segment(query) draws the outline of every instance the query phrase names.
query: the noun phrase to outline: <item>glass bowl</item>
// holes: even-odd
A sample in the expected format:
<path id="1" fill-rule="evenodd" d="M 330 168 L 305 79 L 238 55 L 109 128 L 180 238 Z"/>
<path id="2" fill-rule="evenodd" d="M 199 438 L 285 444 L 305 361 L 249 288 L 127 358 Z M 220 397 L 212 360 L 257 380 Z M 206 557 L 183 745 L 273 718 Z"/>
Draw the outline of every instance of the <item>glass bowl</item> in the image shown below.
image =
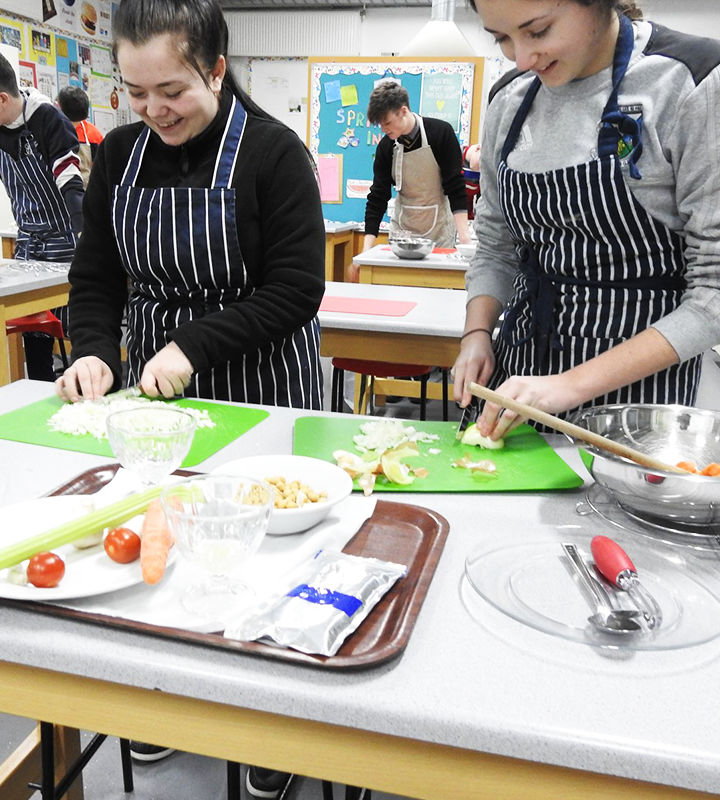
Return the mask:
<path id="1" fill-rule="evenodd" d="M 106 423 L 108 440 L 115 456 L 124 467 L 139 477 L 145 485 L 156 484 L 179 467 L 190 449 L 196 427 L 196 421 L 191 415 L 181 409 L 173 407 L 149 406 L 114 412 L 108 416 Z"/>
<path id="2" fill-rule="evenodd" d="M 193 613 L 208 619 L 223 621 L 229 618 L 254 598 L 254 590 L 246 584 L 231 577 L 231 573 L 244 564 L 259 548 L 267 531 L 274 504 L 274 489 L 262 480 L 242 475 L 203 475 L 186 479 L 166 488 L 161 495 L 161 503 L 169 526 L 181 555 L 192 564 L 209 573 L 209 578 L 187 588 L 182 599 L 183 606 Z"/>

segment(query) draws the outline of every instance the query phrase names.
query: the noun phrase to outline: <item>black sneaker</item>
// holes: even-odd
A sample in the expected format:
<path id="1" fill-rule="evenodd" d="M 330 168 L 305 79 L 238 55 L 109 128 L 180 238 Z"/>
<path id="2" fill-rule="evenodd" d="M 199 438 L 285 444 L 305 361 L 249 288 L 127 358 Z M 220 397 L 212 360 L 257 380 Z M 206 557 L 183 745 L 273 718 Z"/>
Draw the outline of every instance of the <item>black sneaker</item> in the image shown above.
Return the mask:
<path id="1" fill-rule="evenodd" d="M 275 800 L 280 797 L 290 782 L 293 776 L 292 774 L 251 766 L 247 769 L 246 782 L 247 792 L 253 797 L 262 798 L 266 800 Z"/>
<path id="2" fill-rule="evenodd" d="M 131 756 L 134 760 L 145 762 L 152 762 L 162 760 L 176 751 L 173 749 L 135 741 L 129 741 Z"/>

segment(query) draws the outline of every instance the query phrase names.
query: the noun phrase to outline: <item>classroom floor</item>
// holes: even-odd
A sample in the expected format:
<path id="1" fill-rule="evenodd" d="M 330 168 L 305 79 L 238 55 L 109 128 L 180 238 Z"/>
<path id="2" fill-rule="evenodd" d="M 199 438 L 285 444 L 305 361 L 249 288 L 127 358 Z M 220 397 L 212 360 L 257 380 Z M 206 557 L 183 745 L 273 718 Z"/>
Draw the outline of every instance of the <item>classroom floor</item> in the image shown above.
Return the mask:
<path id="1" fill-rule="evenodd" d="M 108 737 L 83 772 L 85 800 L 190 800 L 226 800 L 226 762 L 189 753 L 176 753 L 164 760 L 153 764 L 134 764 L 135 791 L 129 795 L 123 791 L 118 739 Z M 34 728 L 34 721 L 8 715 L 0 714 L 0 763 L 13 751 Z M 390 404 L 376 410 L 377 416 L 419 420 L 419 406 L 406 399 Z M 316 780 L 304 778 L 297 782 L 291 800 L 322 800 L 321 783 Z M 427 417 L 431 420 L 442 420 L 442 405 L 440 401 L 428 401 Z M 326 410 L 330 409 L 330 392 L 331 380 L 329 359 L 323 359 L 326 394 Z M 373 792 L 373 800 L 403 800 L 393 795 Z M 459 410 L 451 401 L 449 411 L 450 420 L 459 420 Z M 346 383 L 346 398 L 352 398 L 352 376 L 348 376 Z M 337 799 L 344 800 L 344 789 L 336 785 L 333 790 Z M 39 800 L 39 792 L 33 795 L 33 800 Z M 243 799 L 247 800 L 248 794 L 243 790 Z M 91 734 L 84 734 L 84 741 L 89 738 Z M 439 380 L 439 374 L 431 379 Z"/>

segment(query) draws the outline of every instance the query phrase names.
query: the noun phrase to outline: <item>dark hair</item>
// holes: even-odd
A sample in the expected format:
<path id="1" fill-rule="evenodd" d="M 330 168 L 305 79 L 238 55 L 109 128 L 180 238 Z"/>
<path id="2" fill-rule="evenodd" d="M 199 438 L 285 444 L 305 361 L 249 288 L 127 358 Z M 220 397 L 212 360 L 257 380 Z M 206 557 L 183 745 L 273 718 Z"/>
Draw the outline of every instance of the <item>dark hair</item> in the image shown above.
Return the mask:
<path id="1" fill-rule="evenodd" d="M 581 6 L 597 6 L 609 16 L 614 11 L 624 15 L 631 19 L 636 20 L 643 19 L 643 13 L 638 3 L 631 0 L 570 0 Z M 475 0 L 471 0 L 472 7 L 477 11 L 475 4 Z"/>
<path id="2" fill-rule="evenodd" d="M 371 93 L 367 110 L 367 119 L 372 124 L 381 124 L 390 113 L 399 111 L 404 106 L 410 108 L 409 94 L 406 89 L 399 84 L 392 81 L 383 81 Z"/>
<path id="3" fill-rule="evenodd" d="M 122 0 L 113 20 L 113 55 L 116 59 L 118 43 L 124 40 L 134 45 L 144 44 L 154 37 L 166 34 L 176 36 L 181 54 L 207 84 L 206 72 L 214 67 L 220 56 L 224 56 L 227 62 L 229 37 L 227 25 L 221 9 L 216 0 Z M 236 96 L 250 114 L 267 119 L 275 119 L 258 106 L 240 87 L 227 64 L 223 85 Z"/>
<path id="4" fill-rule="evenodd" d="M 20 97 L 16 74 L 12 66 L 4 56 L 0 55 L 0 91 L 5 92 L 14 97 Z"/>
<path id="5" fill-rule="evenodd" d="M 89 111 L 89 100 L 87 95 L 81 88 L 73 86 L 67 86 L 60 91 L 57 98 L 58 104 L 61 110 L 70 121 L 75 122 L 80 122 L 87 118 Z"/>

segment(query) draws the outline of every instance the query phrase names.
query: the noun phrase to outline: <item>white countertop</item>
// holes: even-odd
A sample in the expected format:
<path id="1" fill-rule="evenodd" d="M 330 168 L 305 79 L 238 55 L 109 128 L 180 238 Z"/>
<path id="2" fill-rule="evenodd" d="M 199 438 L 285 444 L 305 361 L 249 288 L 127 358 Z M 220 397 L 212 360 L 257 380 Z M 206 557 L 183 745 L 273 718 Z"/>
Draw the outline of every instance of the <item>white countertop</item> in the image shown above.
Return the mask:
<path id="1" fill-rule="evenodd" d="M 30 290 L 56 286 L 66 284 L 68 280 L 69 263 L 65 264 L 39 261 L 25 262 L 12 259 L 0 259 L 0 297 L 13 295 Z M 33 265 L 38 265 L 37 269 L 33 269 Z"/>
<path id="2" fill-rule="evenodd" d="M 417 302 L 416 306 L 403 316 L 387 316 L 368 314 L 320 311 L 318 315 L 322 328 L 353 329 L 367 331 L 461 337 L 465 320 L 466 292 L 462 290 L 406 287 L 338 282 L 327 282 L 325 292 L 326 297 L 347 297 L 365 299 L 406 301 Z"/>
<path id="3" fill-rule="evenodd" d="M 387 244 L 379 244 L 353 257 L 353 263 L 361 265 L 382 266 L 392 266 L 398 268 L 409 268 L 451 270 L 466 270 L 469 262 L 456 250 L 451 253 L 441 253 L 431 252 L 423 259 L 406 259 L 396 256 Z"/>
<path id="4" fill-rule="evenodd" d="M 578 516 L 574 508 L 585 494 L 580 490 L 562 493 L 382 495 L 386 498 L 431 507 L 448 518 L 451 528 L 441 561 L 405 653 L 398 660 L 376 669 L 340 674 L 319 671 L 0 607 L 0 650 L 3 660 L 42 667 L 50 662 L 71 673 L 235 705 L 579 769 L 720 793 L 720 702 L 717 688 L 720 639 L 685 650 L 635 653 L 628 661 L 605 658 L 596 649 L 535 631 L 509 618 L 467 590 L 462 577 L 465 558 L 479 542 L 521 543 L 534 538 L 558 543 L 569 538 L 585 548 L 593 534 L 607 532 L 600 518 Z M 42 495 L 80 472 L 106 460 L 88 455 L 1 441 L 5 504 Z M 271 407 L 268 418 L 200 467 L 210 469 L 239 456 L 291 452 L 293 418 L 311 413 Z M 49 384 L 21 381 L 0 389 L 0 410 L 4 412 L 45 397 L 53 391 Z M 557 438 L 558 452 L 583 475 L 575 448 Z"/>

